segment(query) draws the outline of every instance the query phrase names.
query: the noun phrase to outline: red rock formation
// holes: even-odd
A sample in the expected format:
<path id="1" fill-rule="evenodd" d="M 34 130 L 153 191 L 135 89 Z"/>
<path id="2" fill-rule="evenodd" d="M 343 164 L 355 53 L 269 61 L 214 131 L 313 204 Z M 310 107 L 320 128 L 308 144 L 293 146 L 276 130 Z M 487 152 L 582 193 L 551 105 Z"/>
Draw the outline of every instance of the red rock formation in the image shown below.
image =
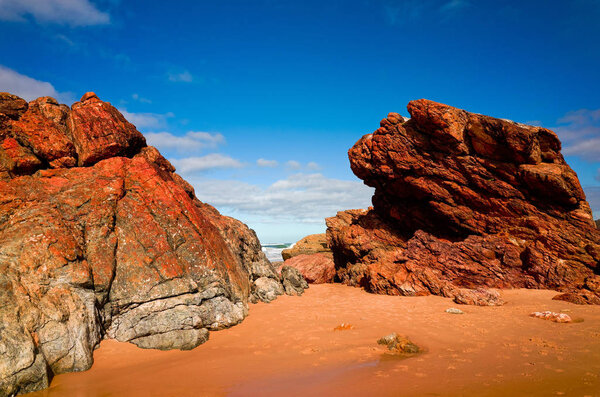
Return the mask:
<path id="1" fill-rule="evenodd" d="M 146 147 L 144 137 L 113 107 L 90 92 L 70 109 L 50 98 L 41 98 L 30 103 L 9 94 L 0 94 L 0 395 L 11 395 L 46 387 L 52 374 L 88 369 L 92 362 L 92 352 L 102 338 L 109 337 L 134 343 L 141 347 L 165 349 L 190 349 L 207 340 L 209 331 L 240 323 L 247 313 L 247 301 L 269 300 L 284 292 L 284 285 L 262 252 L 256 235 L 241 222 L 221 215 L 213 208 L 197 199 L 191 186 L 175 173 L 174 167 L 153 147 Z"/>
<path id="2" fill-rule="evenodd" d="M 561 144 L 555 133 L 549 130 L 471 113 L 424 99 L 408 103 L 409 121 L 391 112 L 375 132 L 364 136 L 348 152 L 353 173 L 375 189 L 372 209 L 346 211 L 327 219 L 329 247 L 333 250 L 339 279 L 348 284 L 359 285 L 375 293 L 407 295 L 436 294 L 455 298 L 460 302 L 485 304 L 487 299 L 480 292 L 464 291 L 483 287 L 504 288 L 550 288 L 565 292 L 556 298 L 579 303 L 600 304 L 600 234 L 595 226 L 590 209 L 575 173 L 565 162 L 560 152 Z"/>
<path id="3" fill-rule="evenodd" d="M 331 255 L 320 253 L 313 254 L 302 254 L 294 256 L 280 264 L 280 268 L 284 266 L 289 266 L 297 269 L 308 283 L 315 284 L 328 283 L 332 283 L 336 274 L 334 263 Z"/>

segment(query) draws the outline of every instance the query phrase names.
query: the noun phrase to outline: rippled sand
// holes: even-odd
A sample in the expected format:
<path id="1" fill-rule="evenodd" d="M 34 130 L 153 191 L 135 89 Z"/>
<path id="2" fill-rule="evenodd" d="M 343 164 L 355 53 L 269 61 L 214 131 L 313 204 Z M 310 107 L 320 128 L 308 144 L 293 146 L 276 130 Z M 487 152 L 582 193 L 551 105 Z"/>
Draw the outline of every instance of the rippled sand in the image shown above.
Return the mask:
<path id="1" fill-rule="evenodd" d="M 249 317 L 238 326 L 211 334 L 208 342 L 191 351 L 157 351 L 140 349 L 130 344 L 104 340 L 94 356 L 96 362 L 89 371 L 55 376 L 49 390 L 30 394 L 37 396 L 223 396 L 339 395 L 400 396 L 553 396 L 600 396 L 600 307 L 580 306 L 550 299 L 556 292 L 540 290 L 511 290 L 502 292 L 507 304 L 502 307 L 481 307 L 459 306 L 466 314 L 458 315 L 445 313 L 445 309 L 457 306 L 449 299 L 438 297 L 400 297 L 373 295 L 356 288 L 339 285 L 312 285 L 302 297 L 281 297 L 272 303 L 251 305 Z M 406 335 L 427 351 L 407 359 L 397 359 L 385 354 L 385 348 L 376 344 L 377 339 L 392 332 Z M 570 316 L 585 321 L 571 324 L 560 324 L 529 317 L 529 313 L 542 310 L 567 311 Z M 341 323 L 352 324 L 351 330 L 333 331 Z"/>

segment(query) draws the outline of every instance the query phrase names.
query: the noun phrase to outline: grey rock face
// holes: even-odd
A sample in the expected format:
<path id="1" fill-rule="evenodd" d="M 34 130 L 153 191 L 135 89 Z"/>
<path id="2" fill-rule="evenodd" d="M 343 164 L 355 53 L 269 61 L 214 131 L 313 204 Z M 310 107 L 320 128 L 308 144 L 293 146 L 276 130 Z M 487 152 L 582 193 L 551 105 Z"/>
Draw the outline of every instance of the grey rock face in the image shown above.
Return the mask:
<path id="1" fill-rule="evenodd" d="M 239 221 L 233 218 L 223 216 L 217 213 L 219 217 L 214 219 L 219 228 L 220 233 L 225 239 L 238 259 L 241 265 L 245 268 L 249 275 L 251 282 L 251 286 L 250 302 L 255 303 L 258 301 L 269 302 L 273 301 L 279 295 L 285 294 L 282 286 L 280 278 L 275 268 L 270 262 L 262 251 L 260 243 L 254 231 L 246 227 Z M 198 201 L 197 205 L 206 206 Z"/>
<path id="2" fill-rule="evenodd" d="M 287 295 L 302 295 L 303 291 L 308 288 L 308 284 L 301 274 L 296 268 L 289 266 L 283 266 L 281 269 L 281 274 L 283 286 L 285 291 Z"/>
<path id="3" fill-rule="evenodd" d="M 282 283 L 278 280 L 273 278 L 265 277 L 258 277 L 254 282 L 253 293 L 253 297 L 258 300 L 265 302 L 270 302 L 277 298 L 277 296 L 285 293 Z"/>

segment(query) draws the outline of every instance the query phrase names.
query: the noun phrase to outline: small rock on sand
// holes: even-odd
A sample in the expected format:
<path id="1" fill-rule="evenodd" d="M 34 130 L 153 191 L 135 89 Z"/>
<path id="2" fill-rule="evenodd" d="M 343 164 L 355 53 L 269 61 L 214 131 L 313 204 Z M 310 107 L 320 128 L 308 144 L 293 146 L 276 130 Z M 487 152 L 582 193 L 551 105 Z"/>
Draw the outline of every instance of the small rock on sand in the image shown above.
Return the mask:
<path id="1" fill-rule="evenodd" d="M 338 331 L 349 330 L 353 329 L 355 327 L 351 324 L 347 323 L 342 323 L 334 328 L 334 331 Z"/>
<path id="2" fill-rule="evenodd" d="M 377 342 L 378 344 L 387 346 L 389 350 L 396 353 L 411 354 L 419 353 L 420 349 L 418 346 L 405 337 L 397 335 L 396 333 L 392 333 L 379 339 Z"/>
<path id="3" fill-rule="evenodd" d="M 534 312 L 530 314 L 530 317 L 533 317 L 548 320 L 559 323 L 571 323 L 572 321 L 571 317 L 564 313 L 560 313 L 548 311 L 544 311 L 542 312 Z"/>
<path id="4" fill-rule="evenodd" d="M 455 314 L 463 314 L 465 313 L 461 310 L 456 308 L 449 308 L 445 310 L 446 313 Z"/>

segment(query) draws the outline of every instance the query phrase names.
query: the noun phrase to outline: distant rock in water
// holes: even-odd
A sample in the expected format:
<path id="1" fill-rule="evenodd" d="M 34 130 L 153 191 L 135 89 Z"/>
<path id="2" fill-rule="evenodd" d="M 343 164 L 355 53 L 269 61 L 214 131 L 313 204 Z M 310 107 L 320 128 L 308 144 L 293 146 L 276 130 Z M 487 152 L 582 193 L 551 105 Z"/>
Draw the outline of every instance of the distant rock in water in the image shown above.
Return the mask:
<path id="1" fill-rule="evenodd" d="M 331 257 L 331 251 L 327 244 L 327 238 L 325 233 L 320 234 L 315 234 L 304 237 L 297 242 L 290 248 L 284 249 L 282 252 L 283 261 L 298 255 L 308 255 L 318 253 L 322 253 Z"/>
<path id="2" fill-rule="evenodd" d="M 365 287 L 370 292 L 397 295 L 422 295 L 433 294 L 456 298 L 462 303 L 495 304 L 501 302 L 489 294 L 490 300 L 477 291 L 487 288 L 549 288 L 565 292 L 555 298 L 577 303 L 600 304 L 600 235 L 576 174 L 566 163 L 560 152 L 561 144 L 555 133 L 547 129 L 476 114 L 427 100 L 415 100 L 407 105 L 412 118 L 407 121 L 397 113 L 390 113 L 376 131 L 361 138 L 348 152 L 353 173 L 374 189 L 373 207 L 367 210 L 348 210 L 327 219 L 328 243 L 333 252 L 338 277 L 346 284 Z"/>
<path id="3" fill-rule="evenodd" d="M 0 397 L 46 388 L 53 374 L 89 369 L 93 361 L 92 352 L 103 337 L 132 342 L 141 347 L 163 349 L 190 349 L 207 340 L 208 332 L 237 324 L 246 316 L 248 301 L 271 300 L 285 291 L 281 279 L 262 251 L 255 233 L 239 221 L 219 214 L 217 210 L 197 199 L 191 186 L 174 172 L 175 168 L 153 147 L 148 147 L 143 136 L 111 105 L 90 92 L 70 108 L 46 96 L 28 103 L 13 95 L 0 92 Z M 300 293 L 301 285 L 295 285 L 294 295 Z"/>

